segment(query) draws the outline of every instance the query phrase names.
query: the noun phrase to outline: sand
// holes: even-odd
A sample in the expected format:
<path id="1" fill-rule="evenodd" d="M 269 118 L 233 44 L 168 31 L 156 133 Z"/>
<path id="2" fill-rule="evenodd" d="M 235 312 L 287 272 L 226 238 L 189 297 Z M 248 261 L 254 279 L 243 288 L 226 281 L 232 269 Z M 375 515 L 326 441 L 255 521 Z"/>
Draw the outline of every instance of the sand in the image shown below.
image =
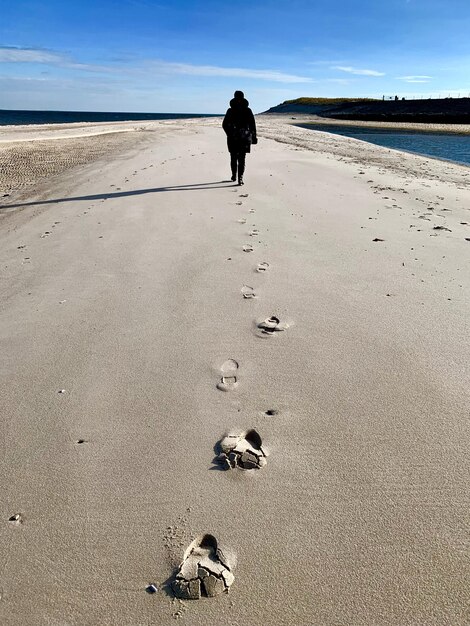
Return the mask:
<path id="1" fill-rule="evenodd" d="M 413 122 L 376 121 L 358 120 L 348 120 L 322 117 L 317 115 L 302 113 L 292 113 L 276 114 L 269 114 L 270 118 L 293 124 L 304 123 L 311 123 L 317 125 L 353 126 L 358 127 L 387 129 L 392 130 L 407 130 L 423 132 L 454 134 L 470 134 L 470 124 L 453 124 Z"/>
<path id="2" fill-rule="evenodd" d="M 61 166 L 51 175 L 38 164 L 14 165 L 24 176 L 0 200 L 0 401 L 2 453 L 0 623 L 6 626 L 187 624 L 192 625 L 461 625 L 469 623 L 469 341 L 470 169 L 300 128 L 260 116 L 259 143 L 248 157 L 245 187 L 228 182 L 228 157 L 219 119 L 160 122 L 121 134 L 129 142 L 103 154 L 96 150 L 96 137 L 88 137 L 83 160 Z M 191 542 L 208 533 L 225 554 L 232 554 L 230 592 L 198 600 L 175 600 L 170 585 Z M 261 469 L 226 469 L 214 459 L 225 434 L 257 432 L 266 453 Z M 30 148 L 4 143 L 8 155 L 34 155 Z M 44 160 L 62 161 L 44 136 Z M 57 140 L 66 154 L 76 136 Z"/>

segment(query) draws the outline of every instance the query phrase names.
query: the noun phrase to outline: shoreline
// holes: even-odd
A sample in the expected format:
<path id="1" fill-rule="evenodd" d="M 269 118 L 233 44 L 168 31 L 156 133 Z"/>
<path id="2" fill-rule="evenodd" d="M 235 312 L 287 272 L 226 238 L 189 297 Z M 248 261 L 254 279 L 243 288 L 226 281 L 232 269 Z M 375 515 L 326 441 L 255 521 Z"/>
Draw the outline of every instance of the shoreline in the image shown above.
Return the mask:
<path id="1" fill-rule="evenodd" d="M 358 127 L 379 128 L 394 130 L 411 130 L 424 133 L 428 132 L 432 133 L 461 134 L 465 135 L 470 134 L 470 124 L 446 124 L 424 123 L 398 122 L 386 121 L 382 122 L 378 121 L 348 120 L 332 118 L 326 118 L 311 114 L 293 113 L 272 113 L 268 114 L 262 114 L 283 119 L 289 118 L 289 123 L 293 123 L 293 119 L 308 120 L 302 123 L 310 122 L 313 124 L 332 125 Z"/>
<path id="2" fill-rule="evenodd" d="M 426 174 L 434 179 L 450 182 L 460 185 L 467 184 L 470 173 L 468 165 L 386 147 L 381 146 L 350 137 L 319 131 L 313 134 L 311 130 L 304 129 L 296 124 L 286 120 L 284 116 L 279 116 L 274 119 L 270 116 L 257 116 L 257 122 L 260 130 L 268 138 L 324 154 L 328 155 L 333 159 L 341 158 L 354 163 L 369 165 L 373 163 L 377 166 L 386 168 L 403 179 L 408 174 L 418 176 L 423 169 L 428 170 Z M 356 150 L 359 141 L 362 151 Z"/>
<path id="3" fill-rule="evenodd" d="M 26 192 L 34 183 L 46 183 L 49 178 L 108 157 L 114 153 L 121 154 L 135 145 L 145 144 L 157 135 L 163 136 L 176 130 L 183 132 L 185 128 L 220 127 L 220 120 L 216 118 L 193 118 L 184 120 L 159 120 L 136 124 L 132 122 L 82 123 L 30 127 L 22 126 L 0 129 L 0 196 L 8 197 L 16 192 Z M 273 114 L 265 115 L 256 115 L 260 135 L 266 137 L 314 151 L 329 153 L 333 156 L 361 161 L 354 147 L 354 142 L 361 141 L 366 161 L 371 159 L 382 162 L 390 152 L 398 156 L 407 154 L 413 161 L 407 161 L 408 165 L 417 163 L 416 158 L 468 170 L 468 165 L 458 162 L 380 146 L 358 139 L 318 132 L 323 138 L 307 136 L 312 132 L 298 125 L 298 119 L 294 122 L 287 118 L 287 114 L 277 115 Z M 397 169 L 403 169 L 402 162 L 396 160 Z M 464 182 L 466 175 L 463 171 L 458 178 Z M 387 158 L 387 167 L 393 167 L 393 163 Z M 447 173 L 436 171 L 436 177 Z M 328 140 L 332 135 L 337 140 Z"/>
<path id="4" fill-rule="evenodd" d="M 451 159 L 448 159 L 415 151 L 407 150 L 403 148 L 388 147 L 365 139 L 361 139 L 359 135 L 356 137 L 348 137 L 366 144 L 379 146 L 388 150 L 394 150 L 392 151 L 412 155 L 418 155 L 430 159 L 462 166 L 466 167 L 470 167 L 470 162 L 468 163 Z M 295 126 L 309 130 L 309 123 L 298 124 Z M 334 135 L 345 136 L 337 132 L 331 132 L 326 128 L 324 132 L 329 132 Z M 311 126 L 327 126 L 325 125 L 318 125 L 313 122 L 312 121 Z M 316 128 L 311 129 L 317 131 L 322 129 Z"/>
<path id="5" fill-rule="evenodd" d="M 9 125 L 0 126 L 0 144 L 4 143 L 24 141 L 36 141 L 44 139 L 61 139 L 92 136 L 122 132 L 155 131 L 163 125 L 181 122 L 205 121 L 213 118 L 192 118 L 186 119 L 178 118 L 176 119 L 129 121 L 93 122 L 82 122 L 47 124 Z"/>

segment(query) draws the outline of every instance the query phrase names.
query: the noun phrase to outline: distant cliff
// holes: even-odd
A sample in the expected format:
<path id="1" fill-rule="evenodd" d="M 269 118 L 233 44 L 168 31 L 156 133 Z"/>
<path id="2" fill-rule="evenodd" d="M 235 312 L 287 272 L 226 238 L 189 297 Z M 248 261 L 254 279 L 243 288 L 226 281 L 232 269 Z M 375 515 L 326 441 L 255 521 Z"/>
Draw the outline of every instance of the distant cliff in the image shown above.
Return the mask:
<path id="1" fill-rule="evenodd" d="M 354 99 L 299 98 L 295 100 L 289 100 L 269 109 L 266 113 L 311 114 L 321 117 L 348 120 L 386 121 L 461 124 L 470 124 L 470 98 L 451 98 L 441 99 L 384 101 L 380 100 Z"/>

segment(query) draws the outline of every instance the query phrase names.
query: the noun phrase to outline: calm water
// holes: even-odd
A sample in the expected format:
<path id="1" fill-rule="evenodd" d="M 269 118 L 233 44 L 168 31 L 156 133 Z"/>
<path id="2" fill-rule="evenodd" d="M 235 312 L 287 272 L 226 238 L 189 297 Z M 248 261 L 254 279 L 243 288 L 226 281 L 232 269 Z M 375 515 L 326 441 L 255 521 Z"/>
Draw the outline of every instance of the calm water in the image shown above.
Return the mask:
<path id="1" fill-rule="evenodd" d="M 213 117 L 213 114 L 180 114 L 166 113 L 98 112 L 45 111 L 4 110 L 0 110 L 0 126 L 5 125 L 48 124 L 82 122 L 100 122 L 158 120 L 167 119 L 183 119 L 201 117 Z"/>
<path id="2" fill-rule="evenodd" d="M 386 147 L 457 162 L 470 165 L 470 135 L 463 135 L 440 133 L 396 130 L 324 124 L 319 125 L 309 124 L 301 127 L 315 130 L 319 130 L 354 138 Z"/>

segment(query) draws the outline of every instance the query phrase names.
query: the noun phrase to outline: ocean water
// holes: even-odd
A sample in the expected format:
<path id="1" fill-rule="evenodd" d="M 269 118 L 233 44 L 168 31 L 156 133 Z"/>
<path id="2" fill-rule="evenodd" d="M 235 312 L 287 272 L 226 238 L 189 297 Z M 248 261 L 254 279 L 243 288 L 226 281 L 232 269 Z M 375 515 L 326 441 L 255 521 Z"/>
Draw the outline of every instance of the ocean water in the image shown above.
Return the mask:
<path id="1" fill-rule="evenodd" d="M 48 111 L 3 110 L 0 110 L 0 126 L 7 125 L 50 124 L 70 123 L 79 122 L 102 122 L 125 121 L 142 121 L 172 119 L 184 119 L 202 117 L 217 117 L 213 114 L 183 114 L 167 113 L 97 112 Z"/>
<path id="2" fill-rule="evenodd" d="M 397 130 L 329 124 L 314 124 L 302 125 L 298 124 L 304 128 L 323 131 L 350 137 L 382 146 L 414 153 L 435 158 L 457 162 L 463 164 L 470 165 L 470 135 L 464 135 L 449 133 L 425 132 L 406 130 Z"/>

